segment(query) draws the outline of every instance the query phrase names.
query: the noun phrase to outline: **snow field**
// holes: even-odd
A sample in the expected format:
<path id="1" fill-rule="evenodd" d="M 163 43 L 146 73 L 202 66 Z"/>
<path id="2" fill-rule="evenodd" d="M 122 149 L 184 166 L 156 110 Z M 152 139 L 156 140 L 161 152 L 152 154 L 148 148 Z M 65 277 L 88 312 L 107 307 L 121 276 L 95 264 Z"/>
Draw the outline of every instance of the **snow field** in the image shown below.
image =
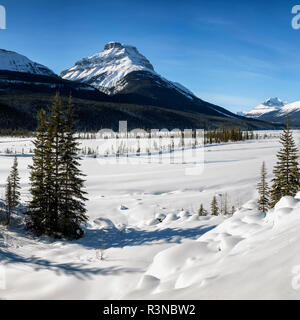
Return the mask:
<path id="1" fill-rule="evenodd" d="M 52 240 L 47 238 L 37 239 L 24 232 L 22 226 L 15 225 L 9 230 L 3 230 L 3 236 L 0 240 L 0 264 L 5 267 L 6 289 L 0 291 L 0 297 L 4 299 L 165 299 L 247 299 L 262 298 L 299 299 L 297 288 L 297 268 L 300 264 L 299 247 L 300 223 L 299 219 L 300 195 L 295 198 L 284 198 L 266 216 L 258 211 L 255 203 L 256 193 L 256 184 L 259 179 L 261 162 L 265 160 L 269 181 L 279 146 L 278 139 L 264 139 L 244 142 L 205 146 L 205 166 L 202 175 L 185 176 L 185 164 L 162 164 L 154 163 L 138 165 L 125 164 L 119 165 L 107 163 L 103 165 L 91 157 L 85 157 L 82 162 L 82 168 L 87 177 L 86 185 L 89 200 L 87 204 L 89 220 L 84 238 L 73 242 Z M 6 178 L 15 154 L 6 154 L 3 150 L 13 144 L 18 148 L 29 147 L 29 139 L 1 138 L 0 143 L 0 196 L 3 197 Z M 225 193 L 237 209 L 233 216 L 200 217 L 196 214 L 201 202 L 208 211 L 211 198 L 216 194 L 219 201 Z M 29 179 L 28 166 L 31 162 L 31 155 L 18 153 L 23 203 L 29 200 Z M 82 144 L 94 142 L 92 140 L 82 140 Z"/>

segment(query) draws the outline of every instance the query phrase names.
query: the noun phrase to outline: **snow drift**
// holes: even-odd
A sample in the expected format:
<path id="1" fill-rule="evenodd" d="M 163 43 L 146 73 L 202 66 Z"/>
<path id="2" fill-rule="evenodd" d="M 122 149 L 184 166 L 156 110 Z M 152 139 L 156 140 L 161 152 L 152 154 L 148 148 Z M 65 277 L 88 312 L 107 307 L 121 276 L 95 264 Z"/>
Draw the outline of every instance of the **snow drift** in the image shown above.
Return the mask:
<path id="1" fill-rule="evenodd" d="M 191 241 L 171 247 L 158 253 L 154 258 L 152 263 L 145 274 L 141 279 L 135 293 L 130 294 L 133 299 L 139 296 L 156 299 L 162 298 L 203 299 L 298 299 L 299 295 L 297 280 L 299 276 L 295 270 L 300 270 L 300 245 L 300 193 L 295 197 L 283 197 L 266 215 L 258 210 L 255 201 L 249 201 L 231 217 L 220 224 L 214 229 L 204 234 L 197 241 Z"/>

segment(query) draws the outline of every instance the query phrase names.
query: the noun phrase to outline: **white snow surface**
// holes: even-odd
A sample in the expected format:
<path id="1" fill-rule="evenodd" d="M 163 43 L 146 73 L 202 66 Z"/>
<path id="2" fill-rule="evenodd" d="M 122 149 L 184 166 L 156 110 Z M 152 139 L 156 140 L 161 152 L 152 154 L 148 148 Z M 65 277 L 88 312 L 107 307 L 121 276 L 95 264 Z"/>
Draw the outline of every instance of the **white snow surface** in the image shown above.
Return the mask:
<path id="1" fill-rule="evenodd" d="M 146 71 L 160 77 L 162 81 L 166 83 L 167 86 L 170 86 L 176 89 L 190 98 L 194 96 L 192 92 L 179 83 L 169 81 L 160 76 L 155 72 L 153 67 L 149 60 L 138 51 L 136 47 L 122 44 L 118 42 L 110 42 L 105 45 L 104 50 L 100 52 L 76 62 L 74 66 L 67 70 L 62 72 L 61 76 L 65 79 L 69 80 L 87 82 L 91 85 L 104 92 L 110 94 L 111 92 L 116 93 L 124 88 L 124 85 L 121 80 L 128 74 L 134 71 Z"/>
<path id="2" fill-rule="evenodd" d="M 300 193 L 295 198 L 284 197 L 265 215 L 256 208 L 256 184 L 259 180 L 261 163 L 265 160 L 268 173 L 268 181 L 272 176 L 272 168 L 276 161 L 276 154 L 280 146 L 277 138 L 205 146 L 205 168 L 201 176 L 185 175 L 185 164 L 163 164 L 131 165 L 101 164 L 90 156 L 82 159 L 82 168 L 87 177 L 86 186 L 89 198 L 87 205 L 89 220 L 85 236 L 77 241 L 54 241 L 46 237 L 36 238 L 23 231 L 23 227 L 16 224 L 8 230 L 1 226 L 0 238 L 0 298 L 5 299 L 225 299 L 300 299 Z M 28 149 L 33 147 L 31 139 L 1 137 L 0 142 L 0 171 L 1 183 L 0 198 L 4 196 L 5 181 L 15 156 L 4 153 L 7 148 L 14 148 L 18 156 L 22 190 L 22 203 L 30 200 L 28 165 L 32 162 Z M 218 199 L 227 192 L 229 205 L 234 204 L 237 209 L 233 215 L 212 217 L 213 216 L 198 217 L 197 212 L 201 202 L 208 211 L 211 199 L 216 194 Z M 97 140 L 82 140 L 82 146 L 97 145 Z M 294 131 L 295 136 L 299 139 L 299 132 Z"/>
<path id="3" fill-rule="evenodd" d="M 283 116 L 287 114 L 292 114 L 294 112 L 299 112 L 300 110 L 300 101 L 298 101 L 291 103 L 287 104 L 281 108 L 277 116 Z"/>
<path id="4" fill-rule="evenodd" d="M 20 72 L 35 74 L 42 75 L 53 76 L 55 75 L 53 71 L 52 71 L 46 67 L 38 63 L 32 61 L 26 57 L 22 55 L 15 52 L 9 51 L 2 49 L 0 49 L 0 70 Z"/>

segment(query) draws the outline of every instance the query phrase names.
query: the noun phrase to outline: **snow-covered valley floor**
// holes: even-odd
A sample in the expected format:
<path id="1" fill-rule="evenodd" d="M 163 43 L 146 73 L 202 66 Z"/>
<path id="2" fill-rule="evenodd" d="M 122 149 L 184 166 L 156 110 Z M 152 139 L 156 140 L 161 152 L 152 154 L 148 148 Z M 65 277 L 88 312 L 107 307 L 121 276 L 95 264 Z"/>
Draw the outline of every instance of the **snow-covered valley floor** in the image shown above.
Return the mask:
<path id="1" fill-rule="evenodd" d="M 5 299 L 242 299 L 300 299 L 300 199 L 285 198 L 266 216 L 258 211 L 255 204 L 257 183 L 259 179 L 261 162 L 265 160 L 270 179 L 279 146 L 278 139 L 257 140 L 209 146 L 205 146 L 205 166 L 202 175 L 186 175 L 184 165 L 174 164 L 158 164 L 130 165 L 102 164 L 96 159 L 87 156 L 82 162 L 82 168 L 87 177 L 86 185 L 89 199 L 87 205 L 89 220 L 85 236 L 78 241 L 52 241 L 47 238 L 38 239 L 23 231 L 22 226 L 14 225 L 10 230 L 0 229 L 0 298 Z M 31 141 L 27 139 L 0 138 L 0 198 L 4 197 L 5 182 L 14 156 L 5 154 L 4 150 L 13 144 L 26 149 Z M 215 194 L 220 198 L 227 193 L 229 206 L 234 205 L 237 209 L 233 216 L 199 217 L 197 212 L 201 202 L 208 211 L 211 199 Z M 18 155 L 22 189 L 22 199 L 24 203 L 29 200 L 29 178 L 28 166 L 31 162 L 31 156 L 25 153 Z"/>

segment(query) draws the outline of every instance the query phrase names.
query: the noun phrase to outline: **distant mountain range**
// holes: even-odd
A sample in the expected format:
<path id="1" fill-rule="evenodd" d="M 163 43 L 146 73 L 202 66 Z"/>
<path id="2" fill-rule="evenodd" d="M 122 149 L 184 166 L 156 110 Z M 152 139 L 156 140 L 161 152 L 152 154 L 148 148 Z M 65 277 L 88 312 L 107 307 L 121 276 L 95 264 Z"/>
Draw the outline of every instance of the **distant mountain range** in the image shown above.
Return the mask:
<path id="1" fill-rule="evenodd" d="M 278 98 L 270 98 L 265 101 L 248 112 L 243 112 L 239 114 L 249 118 L 262 120 L 274 123 L 284 123 L 286 119 L 286 115 L 289 114 L 290 118 L 291 124 L 295 126 L 300 126 L 300 100 L 292 103 L 284 102 Z"/>
<path id="2" fill-rule="evenodd" d="M 42 107 L 48 107 L 55 92 L 59 91 L 64 98 L 72 94 L 78 119 L 78 128 L 83 129 L 118 128 L 118 120 L 127 120 L 130 128 L 140 127 L 147 128 L 214 128 L 234 126 L 251 129 L 270 128 L 275 128 L 275 125 L 254 119 L 249 119 L 231 112 L 223 108 L 200 99 L 182 85 L 168 80 L 157 74 L 149 60 L 145 57 L 134 47 L 115 42 L 111 42 L 105 45 L 104 50 L 79 61 L 71 68 L 62 72 L 60 77 L 47 67 L 32 61 L 26 57 L 17 53 L 5 50 L 0 50 L 0 127 L 25 127 L 33 130 L 36 124 L 35 116 L 37 111 Z"/>

